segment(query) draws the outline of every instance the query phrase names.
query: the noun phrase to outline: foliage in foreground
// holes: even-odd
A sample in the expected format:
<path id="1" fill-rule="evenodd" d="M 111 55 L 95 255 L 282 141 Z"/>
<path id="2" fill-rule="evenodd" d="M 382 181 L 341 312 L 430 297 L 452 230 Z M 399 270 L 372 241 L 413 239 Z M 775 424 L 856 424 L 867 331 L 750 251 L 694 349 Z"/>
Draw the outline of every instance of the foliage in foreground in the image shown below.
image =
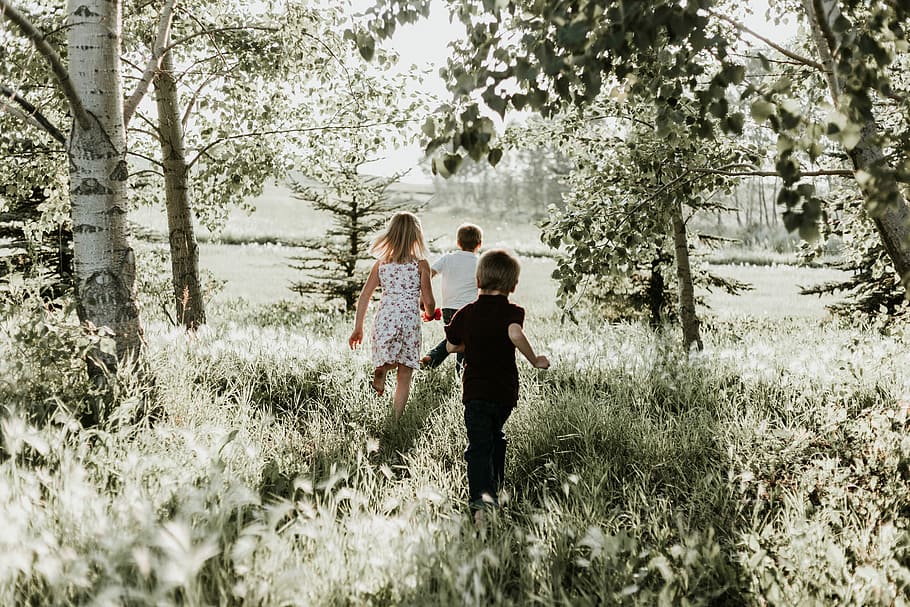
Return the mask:
<path id="1" fill-rule="evenodd" d="M 907 339 L 863 334 L 827 326 L 770 326 L 747 320 L 706 330 L 707 352 L 686 359 L 665 338 L 637 325 L 569 327 L 536 318 L 534 339 L 555 363 L 546 374 L 523 368 L 524 396 L 510 423 L 509 501 L 483 534 L 475 532 L 466 514 L 458 386 L 450 367 L 419 375 L 401 425 L 390 424 L 388 403 L 367 393 L 368 353 L 344 350 L 345 321 L 334 315 L 236 307 L 216 315 L 226 320 L 188 340 L 182 332 L 158 328 L 148 336 L 162 418 L 128 423 L 143 394 L 125 395 L 107 427 L 85 432 L 61 407 L 53 421 L 40 427 L 29 422 L 28 409 L 49 396 L 29 386 L 34 371 L 10 356 L 28 356 L 31 342 L 0 341 L 3 403 L 0 510 L 0 604 L 204 604 L 285 605 L 618 604 L 907 604 L 910 582 L 908 538 L 910 438 L 904 405 Z"/>
<path id="2" fill-rule="evenodd" d="M 844 296 L 844 300 L 828 307 L 832 312 L 859 324 L 873 323 L 885 331 L 892 326 L 905 324 L 910 314 L 910 301 L 905 287 L 889 262 L 887 254 L 881 242 L 875 238 L 875 227 L 865 210 L 851 207 L 852 193 L 839 189 L 828 194 L 830 207 L 828 233 L 843 241 L 843 258 L 835 267 L 849 271 L 849 275 L 844 278 L 804 288 L 801 292 L 805 294 L 836 294 Z M 811 260 L 819 255 L 819 248 L 805 247 L 804 257 Z"/>

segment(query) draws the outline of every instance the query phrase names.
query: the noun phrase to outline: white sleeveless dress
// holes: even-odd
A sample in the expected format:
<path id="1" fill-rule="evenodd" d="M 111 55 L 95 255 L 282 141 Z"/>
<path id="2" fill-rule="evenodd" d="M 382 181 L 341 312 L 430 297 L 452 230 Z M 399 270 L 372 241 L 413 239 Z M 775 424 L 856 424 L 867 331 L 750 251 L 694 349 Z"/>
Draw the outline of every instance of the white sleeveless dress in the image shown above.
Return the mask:
<path id="1" fill-rule="evenodd" d="M 374 368 L 391 363 L 402 364 L 415 369 L 419 368 L 419 361 L 421 342 L 421 320 L 419 311 L 420 281 L 418 261 L 402 263 L 385 262 L 380 265 L 378 273 L 381 290 L 381 297 L 378 309 L 374 319 L 371 343 Z"/>

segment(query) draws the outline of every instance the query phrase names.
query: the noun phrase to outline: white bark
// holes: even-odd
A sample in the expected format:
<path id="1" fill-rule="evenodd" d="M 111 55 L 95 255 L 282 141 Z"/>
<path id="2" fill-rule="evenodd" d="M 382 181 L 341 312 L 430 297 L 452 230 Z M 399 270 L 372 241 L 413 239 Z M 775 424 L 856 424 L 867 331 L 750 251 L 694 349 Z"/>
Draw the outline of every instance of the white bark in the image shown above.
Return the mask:
<path id="1" fill-rule="evenodd" d="M 134 254 L 128 243 L 127 212 L 127 181 L 128 177 L 120 68 L 120 5 L 118 1 L 102 0 L 69 0 L 67 4 L 68 24 L 69 76 L 89 118 L 88 124 L 74 123 L 68 147 L 77 307 L 80 320 L 98 327 L 108 327 L 114 332 L 118 359 L 137 352 L 141 342 L 141 331 L 134 289 L 135 275 Z"/>
<path id="2" fill-rule="evenodd" d="M 161 60 L 167 49 L 174 12 L 176 5 L 176 0 L 167 0 L 162 8 L 159 20 L 158 31 L 148 64 L 133 93 L 125 102 L 123 112 L 125 125 L 129 124 L 131 119 L 139 105 L 161 64 Z"/>
<path id="3" fill-rule="evenodd" d="M 878 188 L 890 190 L 895 200 L 889 205 L 870 204 L 869 192 L 860 186 L 876 228 L 884 246 L 905 288 L 910 284 L 910 208 L 892 176 L 888 183 L 878 184 Z M 841 15 L 839 0 L 803 0 L 803 5 L 810 22 L 814 42 L 826 71 L 830 94 L 836 106 L 843 89 L 834 60 L 841 42 L 834 24 Z M 861 128 L 861 135 L 858 143 L 848 153 L 856 172 L 884 163 L 884 153 L 878 142 L 878 126 L 874 120 L 868 120 Z"/>

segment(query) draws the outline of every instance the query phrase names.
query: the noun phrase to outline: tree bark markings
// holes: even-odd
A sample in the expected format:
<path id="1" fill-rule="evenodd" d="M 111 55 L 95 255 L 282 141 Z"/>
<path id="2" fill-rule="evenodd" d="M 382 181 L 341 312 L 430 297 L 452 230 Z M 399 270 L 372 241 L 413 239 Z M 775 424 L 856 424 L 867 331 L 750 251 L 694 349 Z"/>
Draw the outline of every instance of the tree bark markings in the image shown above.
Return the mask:
<path id="1" fill-rule="evenodd" d="M 192 330 L 205 323 L 205 312 L 199 276 L 199 251 L 189 197 L 188 178 L 188 166 L 186 158 L 183 128 L 180 112 L 177 85 L 174 76 L 174 63 L 171 51 L 166 51 L 162 57 L 155 83 L 159 135 L 164 169 L 166 205 L 172 270 L 172 280 L 177 322 Z"/>
<path id="2" fill-rule="evenodd" d="M 128 227 L 126 219 L 127 188 L 125 127 L 123 122 L 120 71 L 120 3 L 102 0 L 69 0 L 68 5 L 69 78 L 88 116 L 86 123 L 74 120 L 67 148 L 70 167 L 70 187 L 77 308 L 80 320 L 98 327 L 107 326 L 114 332 L 117 359 L 137 354 L 141 344 L 141 330 L 135 292 L 135 258 L 128 242 Z"/>
<path id="3" fill-rule="evenodd" d="M 679 306 L 679 314 L 683 332 L 684 348 L 689 353 L 693 343 L 700 352 L 703 348 L 703 343 L 700 336 L 699 321 L 696 314 L 694 295 L 694 288 L 692 279 L 685 222 L 682 213 L 682 205 L 678 202 L 672 202 L 672 222 L 677 274 Z"/>

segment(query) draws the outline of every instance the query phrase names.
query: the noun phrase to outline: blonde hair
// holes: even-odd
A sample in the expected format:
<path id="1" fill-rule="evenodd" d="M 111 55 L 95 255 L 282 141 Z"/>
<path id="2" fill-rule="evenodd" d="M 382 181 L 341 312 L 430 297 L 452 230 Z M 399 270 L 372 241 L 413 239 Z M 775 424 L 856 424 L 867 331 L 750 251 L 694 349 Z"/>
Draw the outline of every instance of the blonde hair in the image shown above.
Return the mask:
<path id="1" fill-rule="evenodd" d="M 520 272 L 520 265 L 517 259 L 510 253 L 503 249 L 492 249 L 482 254 L 478 260 L 476 272 L 477 285 L 479 289 L 488 290 L 494 290 L 504 293 L 509 293 L 513 292 L 517 284 Z"/>
<path id="2" fill-rule="evenodd" d="M 384 261 L 400 263 L 424 259 L 428 256 L 428 250 L 424 237 L 421 222 L 415 214 L 403 211 L 394 214 L 383 232 L 376 237 L 370 247 L 371 253 Z"/>

